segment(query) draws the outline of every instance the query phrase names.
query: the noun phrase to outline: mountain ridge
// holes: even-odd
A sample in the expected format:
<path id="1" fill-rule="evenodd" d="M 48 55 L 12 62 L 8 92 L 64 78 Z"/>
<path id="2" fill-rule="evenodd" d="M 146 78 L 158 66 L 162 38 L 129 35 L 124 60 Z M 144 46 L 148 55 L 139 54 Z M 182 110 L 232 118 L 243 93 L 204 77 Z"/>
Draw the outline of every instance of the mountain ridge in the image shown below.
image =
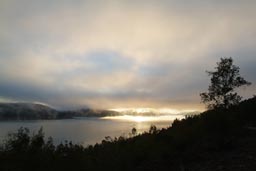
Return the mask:
<path id="1" fill-rule="evenodd" d="M 128 110 L 123 112 L 111 110 L 102 110 L 86 108 L 83 108 L 75 110 L 58 110 L 51 107 L 47 105 L 39 103 L 30 103 L 20 102 L 17 102 L 13 103 L 0 103 L 0 120 L 36 120 L 65 119 L 71 119 L 77 117 L 95 117 L 118 116 L 124 115 L 137 116 L 155 116 L 170 115 L 170 113 L 161 113 L 152 111 L 138 112 L 137 112 L 133 110 Z M 188 112 L 182 112 L 178 114 L 179 115 L 189 115 L 187 116 L 199 114 L 200 112 L 195 111 L 192 111 Z M 177 114 L 178 113 L 173 113 L 173 115 L 177 115 Z"/>

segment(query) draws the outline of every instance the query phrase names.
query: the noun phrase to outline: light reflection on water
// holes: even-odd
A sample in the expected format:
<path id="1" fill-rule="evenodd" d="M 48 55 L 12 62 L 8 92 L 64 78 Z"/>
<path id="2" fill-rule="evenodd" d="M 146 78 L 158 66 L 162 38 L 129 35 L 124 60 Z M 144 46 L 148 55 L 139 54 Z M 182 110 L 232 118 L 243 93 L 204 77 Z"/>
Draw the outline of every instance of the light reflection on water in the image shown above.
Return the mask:
<path id="1" fill-rule="evenodd" d="M 93 144 L 101 142 L 106 136 L 117 137 L 122 136 L 126 136 L 130 133 L 132 128 L 136 128 L 138 133 L 141 133 L 149 130 L 150 126 L 154 125 L 158 128 L 165 128 L 171 125 L 172 121 L 176 118 L 180 119 L 184 117 L 182 115 L 164 116 L 126 116 L 121 116 L 98 118 L 80 118 L 60 120 L 50 120 L 28 121 L 0 121 L 0 139 L 1 141 L 6 137 L 7 133 L 17 131 L 18 128 L 22 127 L 26 127 L 30 129 L 32 133 L 43 127 L 44 132 L 46 137 L 52 136 L 55 144 L 59 144 L 60 142 L 64 142 L 64 140 L 70 140 L 74 142 L 86 146 L 89 144 Z"/>

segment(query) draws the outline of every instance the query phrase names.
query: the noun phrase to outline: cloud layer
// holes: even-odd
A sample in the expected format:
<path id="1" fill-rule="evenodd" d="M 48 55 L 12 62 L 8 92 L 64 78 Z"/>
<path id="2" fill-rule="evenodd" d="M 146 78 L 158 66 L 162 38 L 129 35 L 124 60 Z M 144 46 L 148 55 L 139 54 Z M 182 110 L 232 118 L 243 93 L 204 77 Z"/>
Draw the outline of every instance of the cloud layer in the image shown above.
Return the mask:
<path id="1" fill-rule="evenodd" d="M 199 93 L 207 89 L 209 81 L 204 71 L 213 69 L 220 57 L 233 57 L 236 65 L 240 66 L 242 76 L 253 83 L 251 87 L 242 92 L 247 97 L 255 92 L 255 77 L 256 49 L 255 45 L 256 29 L 256 10 L 256 1 L 236 1 L 232 0 L 222 1 L 207 0 L 203 1 L 196 0 L 192 1 L 179 0 L 167 1 L 144 0 L 140 1 L 116 1 L 108 0 L 84 1 L 80 0 L 72 1 L 65 0 L 61 1 L 3 0 L 0 4 L 0 98 L 27 101 L 39 101 L 58 107 L 88 106 L 102 108 L 129 107 L 154 107 L 195 108 L 201 107 Z"/>

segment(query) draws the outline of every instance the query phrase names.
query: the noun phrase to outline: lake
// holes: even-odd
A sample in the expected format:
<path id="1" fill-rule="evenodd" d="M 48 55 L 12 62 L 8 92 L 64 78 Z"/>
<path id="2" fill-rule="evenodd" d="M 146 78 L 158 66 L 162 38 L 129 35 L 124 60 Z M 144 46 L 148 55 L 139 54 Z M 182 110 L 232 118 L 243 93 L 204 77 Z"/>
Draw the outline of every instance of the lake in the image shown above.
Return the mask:
<path id="1" fill-rule="evenodd" d="M 104 118 L 92 117 L 76 118 L 72 119 L 54 120 L 47 120 L 25 121 L 0 121 L 0 140 L 3 141 L 8 133 L 11 132 L 17 131 L 18 128 L 22 127 L 26 127 L 30 129 L 30 132 L 37 132 L 42 126 L 46 137 L 52 136 L 55 144 L 58 144 L 67 140 L 76 143 L 82 144 L 83 146 L 92 145 L 96 143 L 100 143 L 106 136 L 115 137 L 124 136 L 128 136 L 132 129 L 132 128 L 136 128 L 138 133 L 142 133 L 149 130 L 151 125 L 155 125 L 158 129 L 165 128 L 169 127 L 174 119 L 176 118 L 180 119 L 184 117 L 183 115 L 152 116 L 130 116 L 124 115 L 126 116 L 102 117 Z"/>

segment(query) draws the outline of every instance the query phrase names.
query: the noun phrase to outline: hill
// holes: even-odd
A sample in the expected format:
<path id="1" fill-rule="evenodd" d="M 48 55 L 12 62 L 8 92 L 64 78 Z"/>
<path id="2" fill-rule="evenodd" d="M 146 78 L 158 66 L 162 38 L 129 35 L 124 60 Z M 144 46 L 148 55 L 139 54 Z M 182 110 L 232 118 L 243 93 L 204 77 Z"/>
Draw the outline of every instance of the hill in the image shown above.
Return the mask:
<path id="1" fill-rule="evenodd" d="M 41 119 L 56 119 L 58 114 L 58 113 L 56 110 L 49 107 L 45 105 L 32 103 L 0 103 L 0 120 L 22 120 Z"/>
<path id="2" fill-rule="evenodd" d="M 0 103 L 0 120 L 38 120 L 45 119 L 43 120 L 58 119 L 70 119 L 78 117 L 95 117 L 118 116 L 123 115 L 138 116 L 136 115 L 145 116 L 154 116 L 165 115 L 176 114 L 174 113 L 159 113 L 156 109 L 155 111 L 139 112 L 131 110 L 123 111 L 105 110 L 89 109 L 89 108 L 73 110 L 57 110 L 46 105 L 33 103 Z M 199 113 L 200 112 L 192 111 L 184 111 L 179 113 L 179 115 L 195 115 Z"/>
<path id="3" fill-rule="evenodd" d="M 56 119 L 70 119 L 76 117 L 96 117 L 113 116 L 120 115 L 120 113 L 114 111 L 102 110 L 84 109 L 68 111 L 59 111 L 48 106 L 42 104 L 30 103 L 0 103 L 0 120 L 38 120 L 45 119 L 43 120 Z"/>
<path id="4" fill-rule="evenodd" d="M 121 113 L 113 111 L 105 110 L 86 109 L 80 109 L 78 110 L 61 111 L 58 111 L 58 118 L 61 119 L 69 118 L 80 117 L 99 117 L 112 116 L 116 116 L 121 115 Z"/>
<path id="5" fill-rule="evenodd" d="M 228 109 L 217 109 L 204 112 L 199 115 L 189 116 L 182 120 L 177 120 L 173 122 L 172 126 L 166 129 L 157 130 L 153 125 L 148 133 L 136 135 L 136 130 L 131 133 L 135 136 L 131 138 L 121 137 L 114 138 L 108 137 L 99 144 L 92 146 L 85 147 L 67 142 L 54 147 L 51 139 L 45 142 L 42 130 L 30 137 L 27 129 L 21 128 L 17 133 L 10 135 L 2 146 L 0 153 L 0 170 L 117 170 L 139 170 L 154 171 L 152 170 L 203 171 L 228 170 L 237 171 L 253 171 L 256 167 L 256 117 L 255 113 L 256 109 L 256 96 Z"/>

